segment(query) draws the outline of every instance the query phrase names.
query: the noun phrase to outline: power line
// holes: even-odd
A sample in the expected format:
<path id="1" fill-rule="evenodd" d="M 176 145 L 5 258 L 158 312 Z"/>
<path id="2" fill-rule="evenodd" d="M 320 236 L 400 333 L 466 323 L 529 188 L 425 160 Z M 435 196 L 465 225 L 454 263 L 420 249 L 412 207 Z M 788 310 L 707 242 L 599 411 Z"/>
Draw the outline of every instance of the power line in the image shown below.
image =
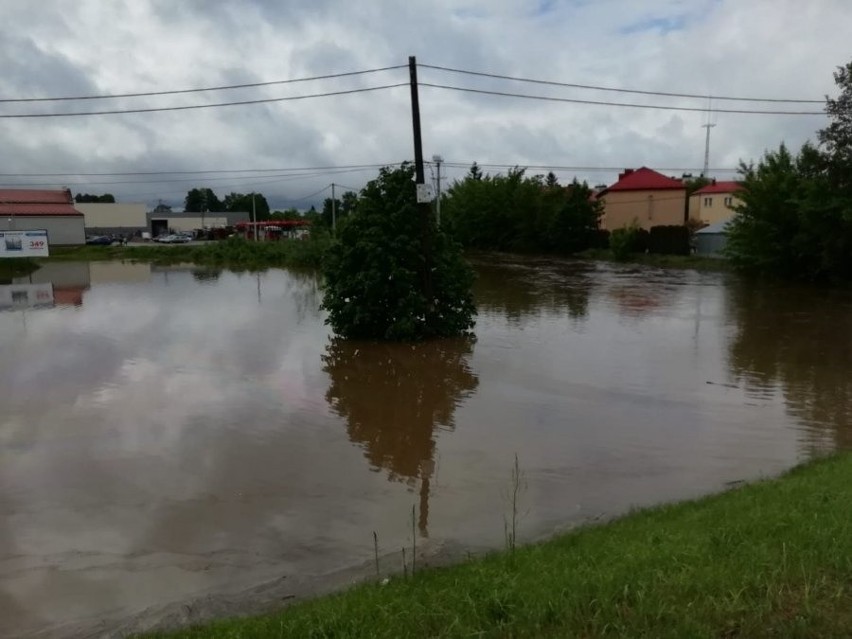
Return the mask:
<path id="1" fill-rule="evenodd" d="M 633 103 L 623 103 L 604 101 L 598 101 L 558 97 L 523 94 L 453 86 L 420 82 L 419 86 L 455 91 L 498 96 L 557 102 L 583 104 L 601 106 L 609 106 L 678 111 L 701 112 L 706 112 L 707 108 L 658 105 L 649 105 Z M 714 113 L 778 115 L 825 115 L 824 111 L 778 111 L 734 109 L 713 109 Z"/>
<path id="2" fill-rule="evenodd" d="M 131 185 L 180 184 L 187 184 L 204 186 L 209 185 L 215 188 L 226 188 L 236 180 L 245 180 L 262 179 L 257 184 L 287 182 L 301 180 L 307 180 L 320 177 L 337 175 L 351 172 L 349 171 L 342 171 L 338 172 L 324 172 L 295 175 L 278 176 L 274 175 L 235 176 L 205 179 L 191 179 L 119 181 L 106 182 L 96 181 L 72 182 L 63 182 L 61 186 L 72 188 L 76 190 L 93 188 L 106 189 L 115 186 L 127 187 Z M 14 183 L 3 183 L 5 188 L 42 188 L 57 187 L 57 182 L 18 182 Z M 213 184 L 214 181 L 230 181 L 225 183 Z"/>
<path id="3" fill-rule="evenodd" d="M 292 171 L 318 171 L 344 169 L 367 169 L 378 168 L 400 163 L 398 162 L 383 163 L 297 167 L 261 168 L 257 169 L 223 169 L 201 170 L 174 170 L 123 172 L 98 172 L 92 173 L 82 172 L 52 173 L 0 173 L 0 177 L 84 177 L 88 176 L 99 177 L 124 176 L 186 175 L 218 174 L 229 173 L 280 173 Z"/>
<path id="4" fill-rule="evenodd" d="M 0 98 L 0 103 L 15 103 L 65 101 L 76 101 L 171 95 L 207 92 L 261 87 L 321 80 L 356 76 L 404 68 L 408 65 L 390 66 L 356 71 L 281 80 L 186 89 L 114 94 L 29 98 Z"/>
<path id="5" fill-rule="evenodd" d="M 570 83 L 536 79 L 473 71 L 435 65 L 419 64 L 420 67 L 442 71 L 475 76 L 546 85 L 591 90 L 657 96 L 699 99 L 711 97 L 716 100 L 777 103 L 824 104 L 825 100 L 764 98 L 705 95 L 618 88 L 601 86 Z"/>
<path id="6" fill-rule="evenodd" d="M 305 196 L 299 198 L 287 199 L 281 199 L 281 201 L 290 202 L 296 202 L 312 198 L 330 189 L 332 185 L 328 185 L 323 188 L 315 192 Z"/>
<path id="7" fill-rule="evenodd" d="M 85 116 L 174 111 L 197 109 L 205 109 L 232 106 L 237 106 L 300 100 L 376 91 L 401 87 L 408 87 L 409 83 L 395 83 L 397 84 L 384 85 L 354 89 L 294 96 L 204 104 L 164 107 L 138 108 L 134 109 L 74 112 L 23 114 L 0 114 L 0 118 L 4 119 L 19 118 L 41 118 Z"/>
<path id="8" fill-rule="evenodd" d="M 583 166 L 548 165 L 536 165 L 520 163 L 482 163 L 476 162 L 477 166 L 481 168 L 515 169 L 516 168 L 531 170 L 548 170 L 594 172 L 620 172 L 631 163 L 625 165 L 605 167 Z M 700 171 L 700 168 L 690 167 L 659 167 L 654 170 L 662 172 L 689 172 Z M 473 163 L 473 161 L 444 161 L 442 165 L 453 168 L 469 168 Z M 737 172 L 739 168 L 710 168 L 710 172 Z"/>
<path id="9" fill-rule="evenodd" d="M 234 176 L 180 178 L 172 179 L 166 178 L 131 180 L 91 181 L 93 180 L 75 181 L 63 181 L 63 186 L 103 186 L 137 184 L 152 184 L 185 183 L 189 182 L 206 184 L 212 182 L 240 179 L 267 178 L 282 182 L 286 181 L 304 179 L 329 175 L 336 175 L 348 173 L 361 172 L 370 169 L 338 169 L 334 170 L 305 173 L 265 174 Z M 56 181 L 51 182 L 19 182 L 15 183 L 9 182 L 3 184 L 7 186 L 20 186 L 24 187 L 51 186 L 55 185 Z"/>

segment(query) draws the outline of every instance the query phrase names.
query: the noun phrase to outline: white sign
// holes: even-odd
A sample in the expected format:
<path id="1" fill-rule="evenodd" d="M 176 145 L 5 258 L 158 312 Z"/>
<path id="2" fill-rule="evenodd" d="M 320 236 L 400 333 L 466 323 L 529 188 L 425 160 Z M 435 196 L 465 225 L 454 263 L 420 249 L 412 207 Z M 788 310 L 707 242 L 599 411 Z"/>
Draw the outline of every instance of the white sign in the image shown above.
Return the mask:
<path id="1" fill-rule="evenodd" d="M 0 258 L 35 257 L 47 257 L 49 254 L 48 243 L 48 234 L 46 230 L 30 230 L 12 231 L 6 230 L 0 232 Z"/>
<path id="2" fill-rule="evenodd" d="M 416 189 L 417 203 L 428 203 L 432 201 L 433 197 L 431 184 L 421 184 L 416 184 Z"/>
<path id="3" fill-rule="evenodd" d="M 44 307 L 52 307 L 54 303 L 53 283 L 42 283 L 40 284 L 16 284 L 0 286 L 0 310 L 11 310 Z"/>

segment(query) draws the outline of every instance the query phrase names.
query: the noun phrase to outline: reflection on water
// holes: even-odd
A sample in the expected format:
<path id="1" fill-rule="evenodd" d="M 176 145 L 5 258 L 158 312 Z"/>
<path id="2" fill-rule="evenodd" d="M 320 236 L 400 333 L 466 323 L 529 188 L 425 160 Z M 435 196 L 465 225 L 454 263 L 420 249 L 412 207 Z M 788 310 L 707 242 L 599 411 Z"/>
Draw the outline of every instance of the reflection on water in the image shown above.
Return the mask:
<path id="1" fill-rule="evenodd" d="M 260 584 L 292 582 L 370 560 L 375 530 L 383 553 L 411 545 L 410 508 L 418 506 L 423 547 L 500 547 L 512 458 L 517 454 L 529 487 L 523 497 L 520 538 L 526 540 L 605 514 L 722 489 L 727 482 L 764 476 L 828 449 L 851 444 L 852 297 L 846 293 L 749 285 L 723 275 L 513 257 L 477 263 L 477 341 L 440 341 L 416 345 L 353 344 L 331 340 L 320 307 L 319 281 L 313 273 L 273 270 L 263 273 L 116 263 L 52 263 L 14 285 L 41 287 L 53 293 L 54 303 L 0 315 L 0 636 L 76 636 L 142 630 L 165 616 L 165 606 L 189 603 L 209 611 Z"/>
<path id="2" fill-rule="evenodd" d="M 454 413 L 458 405 L 476 389 L 478 382 L 468 363 L 473 343 L 470 339 L 438 341 L 415 345 L 402 344 L 355 343 L 334 339 L 323 356 L 324 370 L 330 377 L 330 386 L 325 397 L 335 412 L 346 420 L 348 434 L 351 441 L 362 446 L 372 467 L 386 470 L 390 479 L 420 484 L 419 529 L 423 536 L 428 536 L 428 512 L 429 484 L 434 467 L 435 429 L 453 430 L 454 426 Z"/>
<path id="3" fill-rule="evenodd" d="M 852 292 L 794 288 L 776 285 L 757 287 L 740 282 L 729 287 L 730 306 L 734 314 L 736 333 L 729 347 L 731 370 L 745 385 L 746 390 L 751 396 L 760 398 L 780 387 L 788 410 L 807 431 L 809 443 L 815 451 L 852 447 Z"/>
<path id="4" fill-rule="evenodd" d="M 593 264 L 574 263 L 569 266 L 564 262 L 549 260 L 526 260 L 521 263 L 484 260 L 476 262 L 477 278 L 474 290 L 479 312 L 495 312 L 503 314 L 514 324 L 520 324 L 525 317 L 545 312 L 565 313 L 573 319 L 583 319 L 587 316 L 589 299 L 595 282 L 589 275 L 595 270 Z"/>
<path id="5" fill-rule="evenodd" d="M 12 284 L 0 285 L 0 310 L 22 310 L 42 308 L 51 308 L 55 306 L 81 306 L 83 302 L 83 295 L 90 288 L 91 282 L 90 264 L 86 262 L 70 263 L 48 263 L 29 275 L 12 279 Z"/>

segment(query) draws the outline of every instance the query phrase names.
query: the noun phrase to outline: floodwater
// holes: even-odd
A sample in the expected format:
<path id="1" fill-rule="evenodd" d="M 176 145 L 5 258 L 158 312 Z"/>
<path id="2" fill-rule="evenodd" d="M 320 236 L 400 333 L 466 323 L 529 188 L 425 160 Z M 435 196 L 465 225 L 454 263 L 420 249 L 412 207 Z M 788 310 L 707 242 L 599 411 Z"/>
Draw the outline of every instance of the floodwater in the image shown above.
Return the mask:
<path id="1" fill-rule="evenodd" d="M 807 458 L 852 444 L 852 295 L 845 292 L 750 285 L 727 275 L 521 259 L 479 262 L 477 341 L 455 340 L 415 346 L 335 343 L 323 322 L 317 281 L 312 274 L 274 270 L 259 274 L 114 263 L 52 264 L 11 284 L 0 282 L 0 505 L 0 636 L 105 636 L 262 608 L 370 573 L 376 532 L 383 572 L 401 569 L 401 548 L 412 549 L 412 531 L 425 558 L 501 546 L 515 454 L 522 472 L 518 528 L 524 541 L 640 506 L 691 497 L 780 471 Z"/>

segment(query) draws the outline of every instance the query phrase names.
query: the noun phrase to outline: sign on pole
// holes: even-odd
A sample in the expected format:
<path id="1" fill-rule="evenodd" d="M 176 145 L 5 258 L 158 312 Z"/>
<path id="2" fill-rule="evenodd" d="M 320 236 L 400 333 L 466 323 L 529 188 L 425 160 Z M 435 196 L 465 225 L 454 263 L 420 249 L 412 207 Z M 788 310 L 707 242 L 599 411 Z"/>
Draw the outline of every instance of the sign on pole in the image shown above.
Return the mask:
<path id="1" fill-rule="evenodd" d="M 416 186 L 416 195 L 417 203 L 429 203 L 433 200 L 433 195 L 432 191 L 431 184 L 425 183 L 417 183 Z"/>
<path id="2" fill-rule="evenodd" d="M 11 231 L 0 231 L 0 258 L 41 257 L 49 256 L 48 230 L 19 230 Z"/>

